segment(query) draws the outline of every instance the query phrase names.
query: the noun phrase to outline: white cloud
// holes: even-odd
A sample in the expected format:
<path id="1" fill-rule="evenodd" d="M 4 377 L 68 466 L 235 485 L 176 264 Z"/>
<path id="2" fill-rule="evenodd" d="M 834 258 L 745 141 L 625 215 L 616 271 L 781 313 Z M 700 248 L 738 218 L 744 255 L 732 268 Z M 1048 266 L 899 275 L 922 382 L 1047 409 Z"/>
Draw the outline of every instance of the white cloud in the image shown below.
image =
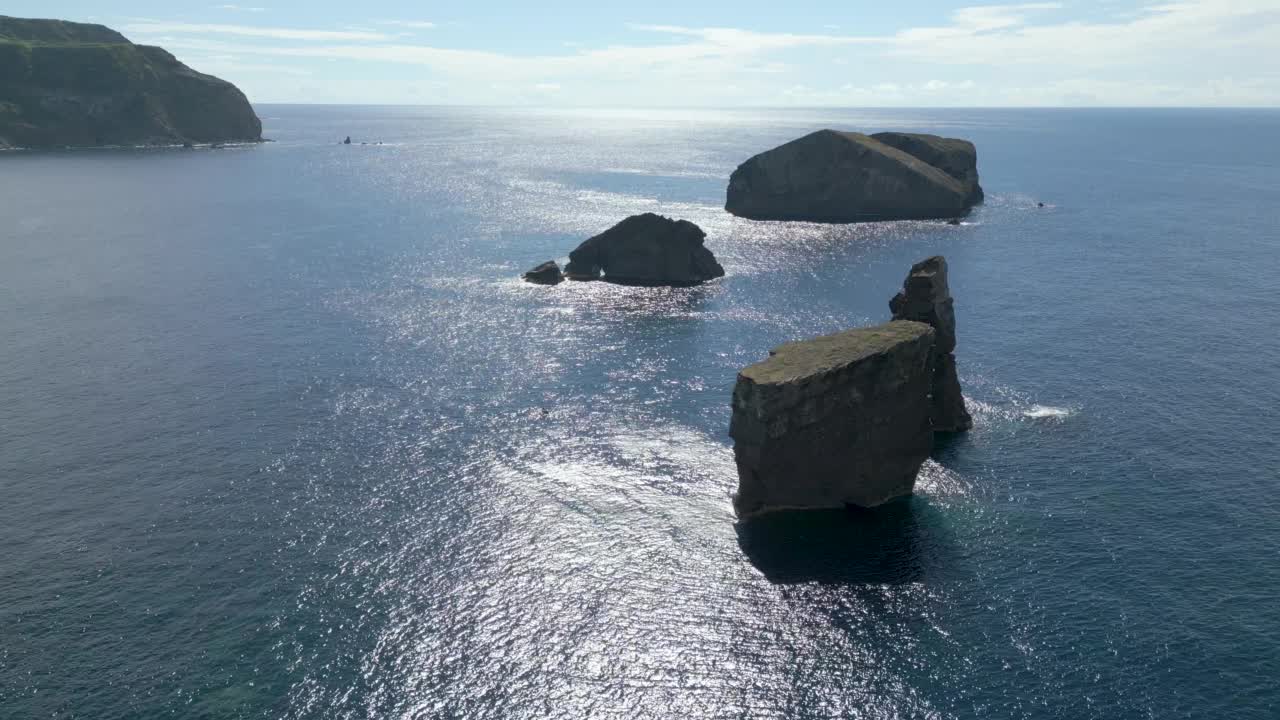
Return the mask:
<path id="1" fill-rule="evenodd" d="M 1146 64 L 1158 71 L 1164 65 L 1204 61 L 1192 55 L 1197 51 L 1229 51 L 1241 61 L 1250 56 L 1250 48 L 1259 53 L 1256 57 L 1274 56 L 1275 48 L 1280 47 L 1280 10 L 1273 0 L 1203 0 L 1146 6 L 1133 16 L 1109 22 L 1089 22 L 1071 20 L 1039 25 L 1029 22 L 1037 13 L 1060 7 L 1053 3 L 965 8 L 955 12 L 950 26 L 912 29 L 896 33 L 891 42 L 895 54 L 929 62 L 1009 66 L 1035 64 L 1064 68 L 1090 68 L 1114 70 L 1119 64 Z"/>
<path id="2" fill-rule="evenodd" d="M 377 24 L 403 27 L 417 29 L 433 29 L 437 27 L 437 23 L 426 21 L 400 20 L 383 20 L 377 22 Z"/>
<path id="3" fill-rule="evenodd" d="M 1039 11 L 1062 9 L 1061 3 L 1026 3 L 1028 4 L 980 6 L 961 8 L 955 11 L 952 16 L 954 27 L 959 31 L 984 32 L 1022 25 L 1030 17 Z"/>
<path id="4" fill-rule="evenodd" d="M 392 38 L 387 34 L 365 31 L 340 31 L 282 28 L 221 24 L 204 24 L 152 21 L 140 21 L 122 25 L 123 32 L 144 35 L 149 34 L 228 35 L 286 40 L 340 41 L 385 41 Z"/>
<path id="5" fill-rule="evenodd" d="M 242 75 L 280 75 L 294 77 L 308 77 L 314 74 L 311 70 L 272 63 L 246 63 L 233 59 L 221 60 L 217 59 L 197 60 L 202 72 L 212 73 L 222 77 L 231 78 Z"/>
<path id="6" fill-rule="evenodd" d="M 816 34 L 770 33 L 731 28 L 694 28 L 666 25 L 630 25 L 635 30 L 697 38 L 699 42 L 673 46 L 658 46 L 659 48 L 670 47 L 696 48 L 703 53 L 724 55 L 749 53 L 808 46 L 833 46 L 884 43 L 882 38 Z"/>
<path id="7" fill-rule="evenodd" d="M 820 33 L 767 32 L 737 28 L 650 24 L 628 26 L 639 37 L 665 35 L 659 40 L 591 47 L 570 41 L 549 53 L 521 55 L 495 50 L 465 50 L 411 42 L 400 36 L 359 29 L 333 31 L 138 21 L 124 29 L 172 49 L 195 52 L 338 61 L 364 61 L 426 67 L 431 81 L 453 88 L 470 102 L 503 102 L 511 99 L 495 93 L 548 92 L 568 83 L 559 96 L 583 104 L 774 103 L 850 105 L 955 104 L 966 105 L 1153 104 L 1280 104 L 1280 9 L 1274 0 L 1184 0 L 1170 4 L 1148 5 L 1135 12 L 1087 21 L 1072 18 L 1069 7 L 1053 2 L 974 6 L 954 10 L 947 22 L 879 35 L 842 34 L 833 26 Z M 427 21 L 386 20 L 379 25 L 432 28 Z M 240 37 L 311 41 L 297 44 L 239 42 Z M 846 83 L 850 75 L 866 79 L 855 86 Z"/>

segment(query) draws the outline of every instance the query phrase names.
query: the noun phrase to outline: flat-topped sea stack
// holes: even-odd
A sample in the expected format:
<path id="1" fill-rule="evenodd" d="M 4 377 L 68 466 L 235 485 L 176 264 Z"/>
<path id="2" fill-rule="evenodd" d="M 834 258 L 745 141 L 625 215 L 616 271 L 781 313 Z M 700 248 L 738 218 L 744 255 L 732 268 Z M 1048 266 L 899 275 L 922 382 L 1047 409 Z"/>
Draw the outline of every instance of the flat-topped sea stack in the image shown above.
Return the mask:
<path id="1" fill-rule="evenodd" d="M 945 258 L 936 255 L 913 265 L 901 291 L 889 302 L 894 319 L 887 324 L 784 344 L 771 352 L 769 359 L 741 370 L 734 389 L 730 430 L 740 482 L 733 506 L 741 519 L 776 510 L 876 506 L 913 492 L 916 475 L 933 448 L 934 432 L 963 432 L 972 426 L 957 377 L 954 352 L 956 345 L 954 302 L 950 295 Z"/>
<path id="2" fill-rule="evenodd" d="M 627 285 L 658 286 L 690 286 L 723 276 L 724 270 L 704 244 L 705 232 L 692 222 L 672 219 L 652 213 L 630 216 L 608 230 L 585 241 L 569 254 L 570 260 L 564 269 L 564 278 L 572 280 L 598 280 Z"/>
<path id="3" fill-rule="evenodd" d="M 748 219 L 836 223 L 951 218 L 967 214 L 984 196 L 978 181 L 975 146 L 967 141 L 924 134 L 884 133 L 872 135 L 823 129 L 750 158 L 732 173 L 727 192 L 726 211 Z"/>
<path id="4" fill-rule="evenodd" d="M 912 493 L 918 470 L 933 448 L 930 393 L 933 376 L 935 330 L 924 322 L 896 321 L 880 326 L 857 329 L 779 346 L 768 359 L 740 371 L 733 394 L 731 428 L 740 485 L 734 499 L 735 512 L 743 518 L 773 510 L 872 507 Z"/>
<path id="5" fill-rule="evenodd" d="M 121 34 L 104 26 L 52 20 L 32 20 L 0 16 L 0 146 L 39 148 L 43 147 L 249 142 L 261 141 L 261 123 L 243 93 L 229 82 L 191 70 L 162 48 L 133 44 Z"/>
<path id="6" fill-rule="evenodd" d="M 931 389 L 931 417 L 934 430 L 941 432 L 962 432 L 972 428 L 972 419 L 966 409 L 959 382 L 955 361 L 956 334 L 954 305 L 949 290 L 946 259 L 941 256 L 934 256 L 913 265 L 904 283 L 903 289 L 890 302 L 890 308 L 894 319 L 923 322 L 933 327 L 937 333 L 933 361 L 934 373 Z"/>

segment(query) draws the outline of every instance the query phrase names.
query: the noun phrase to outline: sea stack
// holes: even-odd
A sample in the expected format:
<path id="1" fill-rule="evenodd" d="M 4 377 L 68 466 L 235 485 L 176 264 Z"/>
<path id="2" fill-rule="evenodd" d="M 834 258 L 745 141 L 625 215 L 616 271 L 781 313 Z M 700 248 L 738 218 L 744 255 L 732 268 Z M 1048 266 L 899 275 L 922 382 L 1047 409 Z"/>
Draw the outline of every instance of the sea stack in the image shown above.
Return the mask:
<path id="1" fill-rule="evenodd" d="M 570 260 L 564 269 L 564 278 L 572 280 L 597 280 L 626 285 L 661 286 L 690 286 L 723 276 L 724 270 L 704 244 L 705 232 L 695 224 L 686 220 L 676 220 L 652 213 L 630 216 L 604 232 L 585 241 L 569 254 Z"/>
<path id="2" fill-rule="evenodd" d="M 903 288 L 889 303 L 893 319 L 924 322 L 936 330 L 931 391 L 931 414 L 933 429 L 940 432 L 963 432 L 972 428 L 972 419 L 965 407 L 957 374 L 955 357 L 956 335 L 954 305 L 949 292 L 946 259 L 941 256 L 934 256 L 913 265 L 904 283 Z"/>
<path id="3" fill-rule="evenodd" d="M 928 323 L 896 321 L 880 326 L 853 330 L 780 346 L 766 360 L 741 370 L 733 393 L 731 428 L 740 485 L 734 499 L 735 512 L 743 518 L 773 510 L 872 507 L 912 493 L 918 470 L 932 449 L 930 388 L 933 380 L 935 330 Z"/>
<path id="4" fill-rule="evenodd" d="M 162 48 L 133 44 L 121 34 L 104 26 L 52 20 L 32 20 L 0 16 L 0 146 L 39 148 L 45 147 L 253 142 L 261 141 L 262 124 L 242 92 L 229 82 L 194 71 Z"/>
<path id="5" fill-rule="evenodd" d="M 943 219 L 961 217 L 984 198 L 978 182 L 976 148 L 968 141 L 923 134 L 883 133 L 872 135 L 823 129 L 750 158 L 732 173 L 727 191 L 726 210 L 734 215 L 757 220 L 804 221 L 835 223 L 920 219 Z"/>

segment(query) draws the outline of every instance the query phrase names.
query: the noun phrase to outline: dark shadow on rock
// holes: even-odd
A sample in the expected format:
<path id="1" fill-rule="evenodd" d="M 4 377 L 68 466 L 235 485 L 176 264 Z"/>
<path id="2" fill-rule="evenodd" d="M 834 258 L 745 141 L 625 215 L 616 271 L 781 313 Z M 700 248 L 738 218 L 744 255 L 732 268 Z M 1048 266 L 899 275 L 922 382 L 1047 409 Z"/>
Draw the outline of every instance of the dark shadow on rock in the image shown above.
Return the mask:
<path id="1" fill-rule="evenodd" d="M 965 432 L 939 432 L 934 432 L 933 447 L 930 457 L 942 465 L 950 467 L 972 442 L 970 435 Z"/>
<path id="2" fill-rule="evenodd" d="M 774 584 L 820 583 L 850 585 L 885 584 L 895 585 L 919 582 L 931 571 L 945 566 L 947 557 L 954 554 L 947 539 L 942 517 L 921 497 L 910 497 L 871 509 L 791 511 L 771 513 L 737 523 L 738 543 L 750 562 Z"/>

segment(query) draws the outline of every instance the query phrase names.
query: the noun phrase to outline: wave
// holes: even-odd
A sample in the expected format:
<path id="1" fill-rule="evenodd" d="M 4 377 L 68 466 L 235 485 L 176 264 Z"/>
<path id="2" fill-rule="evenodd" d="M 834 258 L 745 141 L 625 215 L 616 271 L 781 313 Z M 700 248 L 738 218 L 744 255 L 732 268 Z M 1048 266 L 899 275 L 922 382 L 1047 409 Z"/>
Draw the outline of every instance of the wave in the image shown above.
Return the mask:
<path id="1" fill-rule="evenodd" d="M 1021 413 L 1025 417 L 1036 419 L 1045 419 L 1043 418 L 1058 419 L 1065 418 L 1073 414 L 1075 410 L 1068 408 L 1040 405 L 1036 404 Z"/>
<path id="2" fill-rule="evenodd" d="M 988 397 L 984 400 L 966 396 L 965 400 L 966 406 L 978 424 L 1020 422 L 1062 422 L 1078 413 L 1082 408 L 1075 406 L 1057 406 L 1034 403 L 1020 394 L 1005 388 L 997 388 L 996 397 Z"/>

